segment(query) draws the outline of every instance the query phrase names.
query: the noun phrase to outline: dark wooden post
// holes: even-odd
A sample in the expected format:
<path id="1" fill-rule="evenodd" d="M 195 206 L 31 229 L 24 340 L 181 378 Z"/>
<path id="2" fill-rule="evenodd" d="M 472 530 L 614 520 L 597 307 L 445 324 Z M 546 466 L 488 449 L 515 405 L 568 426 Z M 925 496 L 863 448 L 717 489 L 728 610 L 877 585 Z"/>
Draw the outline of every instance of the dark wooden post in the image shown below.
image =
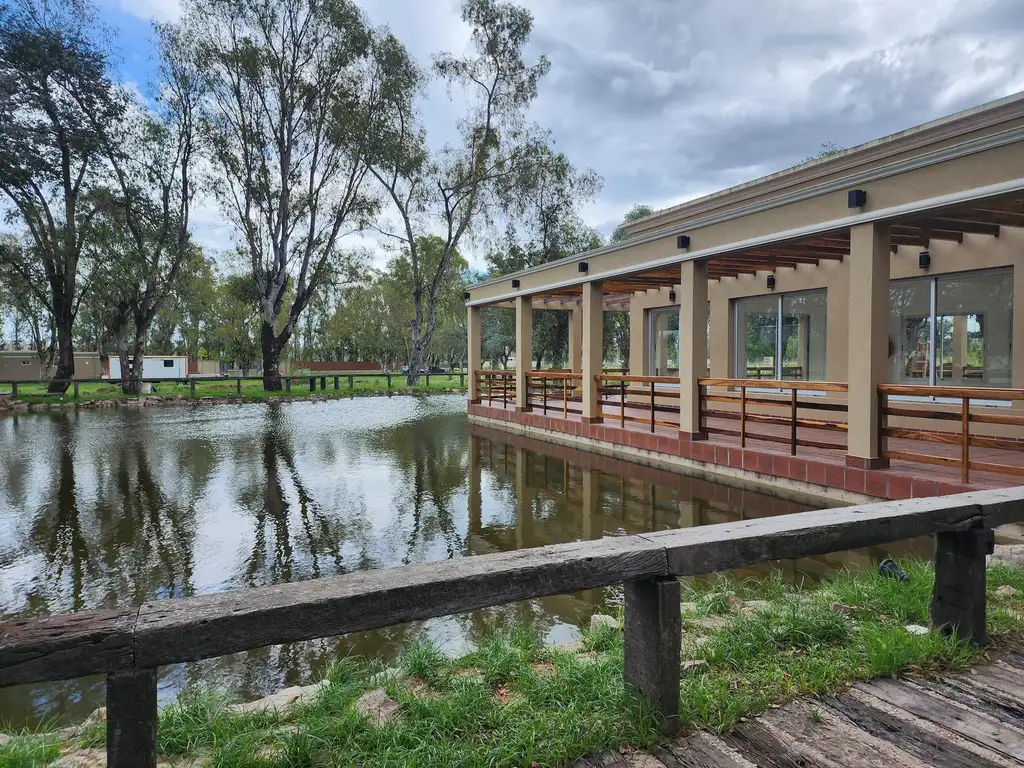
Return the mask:
<path id="1" fill-rule="evenodd" d="M 311 376 L 309 379 L 309 389 L 310 393 L 314 393 L 316 390 L 316 378 Z"/>
<path id="2" fill-rule="evenodd" d="M 354 375 L 350 375 L 346 378 L 348 378 L 348 387 L 350 390 L 354 388 Z"/>
<path id="3" fill-rule="evenodd" d="M 970 439 L 969 435 L 970 431 L 969 397 L 962 398 L 961 419 L 961 427 L 962 431 L 961 440 L 961 472 L 962 482 L 966 485 L 969 481 L 969 467 L 970 463 L 969 452 Z"/>
<path id="4" fill-rule="evenodd" d="M 17 399 L 18 395 L 18 382 L 14 380 L 11 384 L 11 393 L 12 399 Z"/>
<path id="5" fill-rule="evenodd" d="M 624 664 L 625 682 L 639 691 L 662 716 L 661 731 L 667 734 L 675 733 L 679 724 L 681 630 L 680 585 L 675 577 L 661 577 L 626 583 L 625 589 Z"/>
<path id="6" fill-rule="evenodd" d="M 285 380 L 285 389 L 286 393 L 290 393 L 291 391 L 291 386 L 292 382 L 291 377 L 287 377 Z"/>
<path id="7" fill-rule="evenodd" d="M 655 382 L 650 382 L 650 391 L 651 403 L 650 407 L 651 411 L 650 416 L 650 429 L 651 433 L 655 433 Z"/>
<path id="8" fill-rule="evenodd" d="M 192 397 L 195 397 L 196 391 L 196 383 L 195 379 L 189 379 L 190 387 L 190 393 Z"/>
<path id="9" fill-rule="evenodd" d="M 740 417 L 739 434 L 741 448 L 745 448 L 746 436 L 746 387 L 741 385 L 740 388 Z"/>
<path id="10" fill-rule="evenodd" d="M 391 374 L 387 372 L 386 376 L 387 382 L 387 389 L 390 390 L 391 388 Z"/>
<path id="11" fill-rule="evenodd" d="M 340 388 L 340 377 L 336 375 L 333 378 L 334 391 L 338 391 Z"/>
<path id="12" fill-rule="evenodd" d="M 431 387 L 430 386 L 430 376 L 429 374 L 425 374 L 425 383 L 427 388 Z"/>
<path id="13" fill-rule="evenodd" d="M 931 606 L 931 623 L 946 634 L 954 633 L 959 639 L 970 639 L 978 646 L 986 645 L 986 556 L 994 551 L 994 531 L 990 529 L 973 529 L 962 532 L 942 532 L 935 535 L 935 578 Z"/>
<path id="14" fill-rule="evenodd" d="M 791 432 L 790 449 L 791 455 L 796 455 L 797 443 L 797 428 L 798 418 L 797 395 L 797 389 L 794 387 L 791 391 Z"/>
<path id="15" fill-rule="evenodd" d="M 137 673 L 120 673 L 107 675 L 107 768 L 156 768 L 157 692 L 157 670 L 143 670 Z"/>
<path id="16" fill-rule="evenodd" d="M 465 374 L 460 372 L 459 375 L 459 384 L 460 388 L 464 388 L 465 386 Z"/>
<path id="17" fill-rule="evenodd" d="M 73 396 L 75 400 L 79 399 L 80 382 L 76 379 L 73 383 L 74 392 Z"/>
<path id="18" fill-rule="evenodd" d="M 239 376 L 237 379 L 236 377 L 236 393 L 241 396 L 242 388 L 242 380 Z"/>

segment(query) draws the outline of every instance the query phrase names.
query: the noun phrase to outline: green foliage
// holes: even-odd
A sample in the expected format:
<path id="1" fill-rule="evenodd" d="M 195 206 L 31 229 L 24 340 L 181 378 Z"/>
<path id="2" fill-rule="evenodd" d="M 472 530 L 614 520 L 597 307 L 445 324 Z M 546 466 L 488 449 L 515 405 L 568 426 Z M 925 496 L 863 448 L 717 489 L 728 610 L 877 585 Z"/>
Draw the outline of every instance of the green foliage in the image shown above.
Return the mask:
<path id="1" fill-rule="evenodd" d="M 654 214 L 655 210 L 651 206 L 644 204 L 636 204 L 624 215 L 623 223 L 630 223 Z M 622 242 L 628 239 L 628 235 L 621 224 L 613 232 L 609 241 L 615 243 Z"/>

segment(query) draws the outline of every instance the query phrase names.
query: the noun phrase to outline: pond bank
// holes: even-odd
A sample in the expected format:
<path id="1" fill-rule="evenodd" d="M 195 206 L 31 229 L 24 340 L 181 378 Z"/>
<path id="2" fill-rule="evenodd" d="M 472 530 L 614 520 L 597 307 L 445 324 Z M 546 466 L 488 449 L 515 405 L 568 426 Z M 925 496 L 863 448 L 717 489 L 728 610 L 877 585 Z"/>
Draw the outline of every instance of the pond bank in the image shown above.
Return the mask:
<path id="1" fill-rule="evenodd" d="M 453 660 L 428 643 L 415 646 L 390 665 L 353 659 L 334 661 L 320 686 L 299 691 L 294 701 L 270 708 L 268 700 L 238 708 L 215 692 L 189 691 L 161 713 L 158 735 L 159 753 L 179 765 L 253 766 L 448 765 L 565 765 L 586 755 L 617 749 L 652 748 L 658 743 L 655 719 L 622 685 L 622 636 L 615 616 L 592 619 L 580 642 L 570 647 L 546 648 L 528 626 L 496 633 L 467 654 Z M 684 731 L 726 731 L 744 719 L 800 696 L 833 693 L 852 683 L 910 670 L 924 675 L 965 668 L 1012 642 L 1024 641 L 1024 570 L 995 563 L 988 570 L 990 648 L 980 652 L 927 629 L 933 573 L 927 563 L 905 560 L 906 582 L 867 572 L 839 574 L 811 589 L 801 590 L 774 576 L 759 583 L 721 579 L 688 589 L 683 605 L 684 634 L 681 679 L 681 720 Z M 0 745 L 0 768 L 30 765 L 98 765 L 106 727 L 98 716 L 64 742 L 57 734 L 13 736 Z"/>

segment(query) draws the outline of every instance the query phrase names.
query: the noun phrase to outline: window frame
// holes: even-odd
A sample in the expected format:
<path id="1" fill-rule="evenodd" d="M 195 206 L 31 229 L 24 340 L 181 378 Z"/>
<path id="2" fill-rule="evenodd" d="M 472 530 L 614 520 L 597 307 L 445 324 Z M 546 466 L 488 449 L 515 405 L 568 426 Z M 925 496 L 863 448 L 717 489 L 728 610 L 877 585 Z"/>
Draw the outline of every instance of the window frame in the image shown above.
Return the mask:
<path id="1" fill-rule="evenodd" d="M 800 290 L 735 297 L 731 300 L 734 337 L 733 378 L 754 382 L 758 380 L 746 376 L 747 368 L 745 334 L 745 325 L 741 322 L 740 307 L 743 300 L 770 297 L 776 299 L 775 320 L 775 367 L 774 376 L 776 380 L 783 381 L 784 352 L 782 348 L 783 330 L 783 302 L 788 297 L 813 294 L 820 294 L 825 296 L 826 327 L 827 331 L 828 295 L 827 287 Z M 766 392 L 781 392 L 778 388 L 763 387 L 756 390 Z M 801 394 L 822 395 L 825 393 L 815 390 L 805 392 L 801 390 Z M 793 381 L 820 381 L 828 379 L 814 379 L 808 378 Z"/>

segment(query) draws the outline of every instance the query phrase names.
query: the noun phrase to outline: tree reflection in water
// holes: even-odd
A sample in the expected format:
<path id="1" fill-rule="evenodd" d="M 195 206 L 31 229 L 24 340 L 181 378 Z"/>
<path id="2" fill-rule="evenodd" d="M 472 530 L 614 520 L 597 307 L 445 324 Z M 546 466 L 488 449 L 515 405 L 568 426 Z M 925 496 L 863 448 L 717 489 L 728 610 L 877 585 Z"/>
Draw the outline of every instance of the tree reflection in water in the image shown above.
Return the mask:
<path id="1" fill-rule="evenodd" d="M 0 421 L 0 453 L 11 458 L 0 465 L 0 612 L 14 617 L 144 602 L 548 544 L 797 511 L 801 504 L 468 426 L 462 397 L 393 397 L 319 403 L 39 413 Z M 161 670 L 161 694 L 167 697 L 192 684 L 226 688 L 245 699 L 315 678 L 333 658 L 349 654 L 390 657 L 416 642 L 429 638 L 456 652 L 497 627 L 529 622 L 551 641 L 566 641 L 610 595 L 607 590 L 590 590 L 344 637 L 276 647 Z M 102 680 L 0 689 L 0 711 L 16 724 L 80 719 L 102 702 Z M 808 564 L 786 564 L 793 571 L 825 569 L 850 560 L 835 556 Z"/>

